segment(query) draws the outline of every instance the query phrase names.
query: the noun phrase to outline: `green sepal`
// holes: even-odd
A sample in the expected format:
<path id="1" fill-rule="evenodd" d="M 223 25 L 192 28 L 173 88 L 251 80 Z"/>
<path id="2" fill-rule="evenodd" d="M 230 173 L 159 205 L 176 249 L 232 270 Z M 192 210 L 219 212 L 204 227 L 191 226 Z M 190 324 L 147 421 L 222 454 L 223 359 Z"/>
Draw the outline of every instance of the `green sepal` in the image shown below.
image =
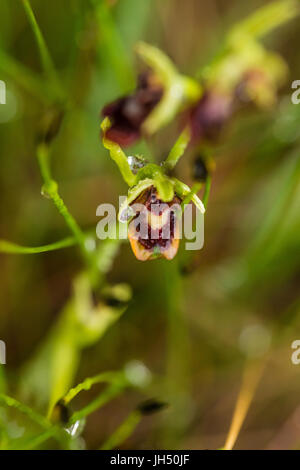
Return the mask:
<path id="1" fill-rule="evenodd" d="M 200 97 L 202 93 L 202 87 L 197 81 L 189 77 L 179 74 L 176 68 L 170 59 L 160 49 L 140 41 L 136 46 L 136 51 L 146 64 L 153 70 L 155 75 L 161 83 L 164 89 L 163 95 L 160 101 L 155 107 L 142 125 L 143 130 L 146 135 L 151 135 L 172 120 L 184 105 L 196 102 Z"/>

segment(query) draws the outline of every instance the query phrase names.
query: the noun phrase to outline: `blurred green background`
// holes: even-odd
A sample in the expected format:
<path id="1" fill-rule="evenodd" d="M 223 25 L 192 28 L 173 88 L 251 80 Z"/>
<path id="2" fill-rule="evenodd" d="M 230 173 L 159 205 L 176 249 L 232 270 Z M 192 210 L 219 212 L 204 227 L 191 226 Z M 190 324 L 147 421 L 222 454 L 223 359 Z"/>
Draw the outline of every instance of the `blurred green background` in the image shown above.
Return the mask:
<path id="1" fill-rule="evenodd" d="M 298 18 L 275 30 L 263 41 L 266 46 L 282 55 L 289 67 L 289 77 L 280 94 L 276 107 L 268 111 L 259 111 L 253 107 L 236 114 L 215 149 L 217 165 L 205 220 L 205 246 L 200 252 L 185 254 L 183 246 L 173 262 L 161 260 L 145 263 L 136 260 L 127 242 L 122 245 L 107 276 L 109 282 L 130 284 L 133 294 L 127 310 L 100 340 L 83 349 L 72 385 L 101 371 L 118 370 L 135 361 L 140 361 L 152 375 L 151 385 L 143 391 L 128 390 L 88 417 L 82 436 L 87 449 L 98 448 L 135 407 L 144 399 L 152 396 L 169 404 L 161 413 L 144 417 L 130 436 L 121 444 L 121 448 L 218 448 L 224 445 L 244 372 L 253 360 L 266 365 L 235 448 L 300 448 L 300 367 L 291 363 L 291 343 L 300 337 L 299 286 L 300 275 L 299 164 L 300 140 L 300 105 L 291 104 L 291 82 L 300 78 L 300 60 L 298 50 L 300 31 Z M 104 105 L 132 88 L 138 67 L 133 50 L 136 40 L 144 40 L 159 47 L 168 54 L 183 73 L 194 75 L 217 52 L 225 33 L 233 24 L 268 2 L 227 0 L 118 0 L 108 2 L 79 0 L 32 0 L 31 4 L 58 73 L 69 93 L 69 102 L 60 131 L 51 148 L 52 171 L 66 205 L 84 230 L 96 230 L 96 206 L 104 202 L 117 204 L 119 194 L 126 194 L 126 187 L 99 138 L 100 110 Z M 50 200 L 41 196 L 41 179 L 35 154 L 36 139 L 40 121 L 51 103 L 46 90 L 48 80 L 41 67 L 36 42 L 21 0 L 0 0 L 0 78 L 7 84 L 7 104 L 0 107 L 0 238 L 27 246 L 44 245 L 69 236 L 68 229 Z M 7 346 L 7 365 L 0 365 L 3 390 L 42 412 L 41 397 L 21 391 L 27 364 L 35 359 L 71 294 L 73 279 L 83 266 L 78 249 L 72 248 L 34 255 L 0 254 L 0 337 Z M 167 154 L 178 134 L 178 123 L 173 123 L 146 143 L 141 143 L 127 153 L 147 148 L 158 162 Z M 19 437 L 29 429 L 18 414 L 13 413 L 2 420 L 11 435 Z M 177 168 L 177 176 L 191 185 L 192 157 L 188 153 Z M 86 405 L 94 393 L 81 394 L 77 407 Z M 12 66 L 16 62 L 30 71 L 30 77 Z M 56 446 L 52 441 L 45 441 L 43 447 Z M 51 359 L 48 355 L 44 363 L 46 370 Z M 44 381 L 42 372 L 37 381 Z M 97 12 L 98 3 L 104 8 Z"/>

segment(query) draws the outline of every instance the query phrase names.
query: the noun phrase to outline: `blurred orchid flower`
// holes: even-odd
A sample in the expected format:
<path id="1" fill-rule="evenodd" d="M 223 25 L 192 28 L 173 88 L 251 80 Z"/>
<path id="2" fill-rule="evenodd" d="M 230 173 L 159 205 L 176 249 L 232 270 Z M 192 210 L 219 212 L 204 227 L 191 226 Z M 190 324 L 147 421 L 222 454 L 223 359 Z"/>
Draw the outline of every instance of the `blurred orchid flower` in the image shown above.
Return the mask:
<path id="1" fill-rule="evenodd" d="M 109 118 L 111 122 L 107 137 L 111 140 L 123 146 L 131 145 L 143 135 L 149 136 L 174 119 L 178 112 L 196 101 L 201 95 L 201 87 L 199 83 L 191 78 L 180 74 L 170 59 L 160 50 L 148 44 L 141 42 L 136 45 L 136 52 L 148 67 L 147 71 L 139 75 L 136 90 L 132 93 L 126 96 L 120 98 L 104 107 L 102 111 L 103 116 Z"/>

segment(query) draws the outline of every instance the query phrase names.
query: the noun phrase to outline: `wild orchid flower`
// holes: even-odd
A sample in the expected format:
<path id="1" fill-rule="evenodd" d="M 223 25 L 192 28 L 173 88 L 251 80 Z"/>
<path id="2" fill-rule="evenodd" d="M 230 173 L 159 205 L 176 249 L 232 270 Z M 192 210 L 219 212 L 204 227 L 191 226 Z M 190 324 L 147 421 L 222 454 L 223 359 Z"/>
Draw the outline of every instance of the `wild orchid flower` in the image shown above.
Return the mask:
<path id="1" fill-rule="evenodd" d="M 178 209 L 183 206 L 187 200 L 191 200 L 203 215 L 205 211 L 204 205 L 197 195 L 185 184 L 174 177 L 169 176 L 168 172 L 172 170 L 184 152 L 190 138 L 190 134 L 188 130 L 183 131 L 165 161 L 160 165 L 143 162 L 137 170 L 133 171 L 132 159 L 136 158 L 138 162 L 142 162 L 139 157 L 127 157 L 119 145 L 108 139 L 108 134 L 111 124 L 108 118 L 105 118 L 101 125 L 103 133 L 103 145 L 109 150 L 111 158 L 116 162 L 123 177 L 129 188 L 127 197 L 120 209 L 119 218 L 121 222 L 128 222 L 128 237 L 135 255 L 138 259 L 143 261 L 160 257 L 171 259 L 176 255 L 179 244 L 178 219 L 180 215 Z M 143 234 L 137 226 L 145 222 L 145 230 Z"/>

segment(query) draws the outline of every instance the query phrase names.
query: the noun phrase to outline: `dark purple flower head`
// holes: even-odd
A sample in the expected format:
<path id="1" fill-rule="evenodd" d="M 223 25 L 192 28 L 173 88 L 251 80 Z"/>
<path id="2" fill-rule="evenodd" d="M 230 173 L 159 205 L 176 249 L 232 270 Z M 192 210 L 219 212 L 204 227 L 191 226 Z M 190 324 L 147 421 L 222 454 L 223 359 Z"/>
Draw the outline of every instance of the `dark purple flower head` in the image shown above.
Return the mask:
<path id="1" fill-rule="evenodd" d="M 152 74 L 147 72 L 139 76 L 136 90 L 131 94 L 118 99 L 110 104 L 106 105 L 102 111 L 102 115 L 109 118 L 112 124 L 110 128 L 107 132 L 107 139 L 115 142 L 124 147 L 131 145 L 140 138 L 142 124 L 153 109 L 158 103 L 162 97 L 163 93 L 163 88 Z"/>
<path id="2" fill-rule="evenodd" d="M 221 94 L 213 90 L 206 92 L 189 112 L 189 119 L 192 136 L 192 140 L 197 143 L 202 140 L 213 140 L 218 137 L 224 125 L 232 115 L 233 109 L 233 98 L 228 94 Z"/>

